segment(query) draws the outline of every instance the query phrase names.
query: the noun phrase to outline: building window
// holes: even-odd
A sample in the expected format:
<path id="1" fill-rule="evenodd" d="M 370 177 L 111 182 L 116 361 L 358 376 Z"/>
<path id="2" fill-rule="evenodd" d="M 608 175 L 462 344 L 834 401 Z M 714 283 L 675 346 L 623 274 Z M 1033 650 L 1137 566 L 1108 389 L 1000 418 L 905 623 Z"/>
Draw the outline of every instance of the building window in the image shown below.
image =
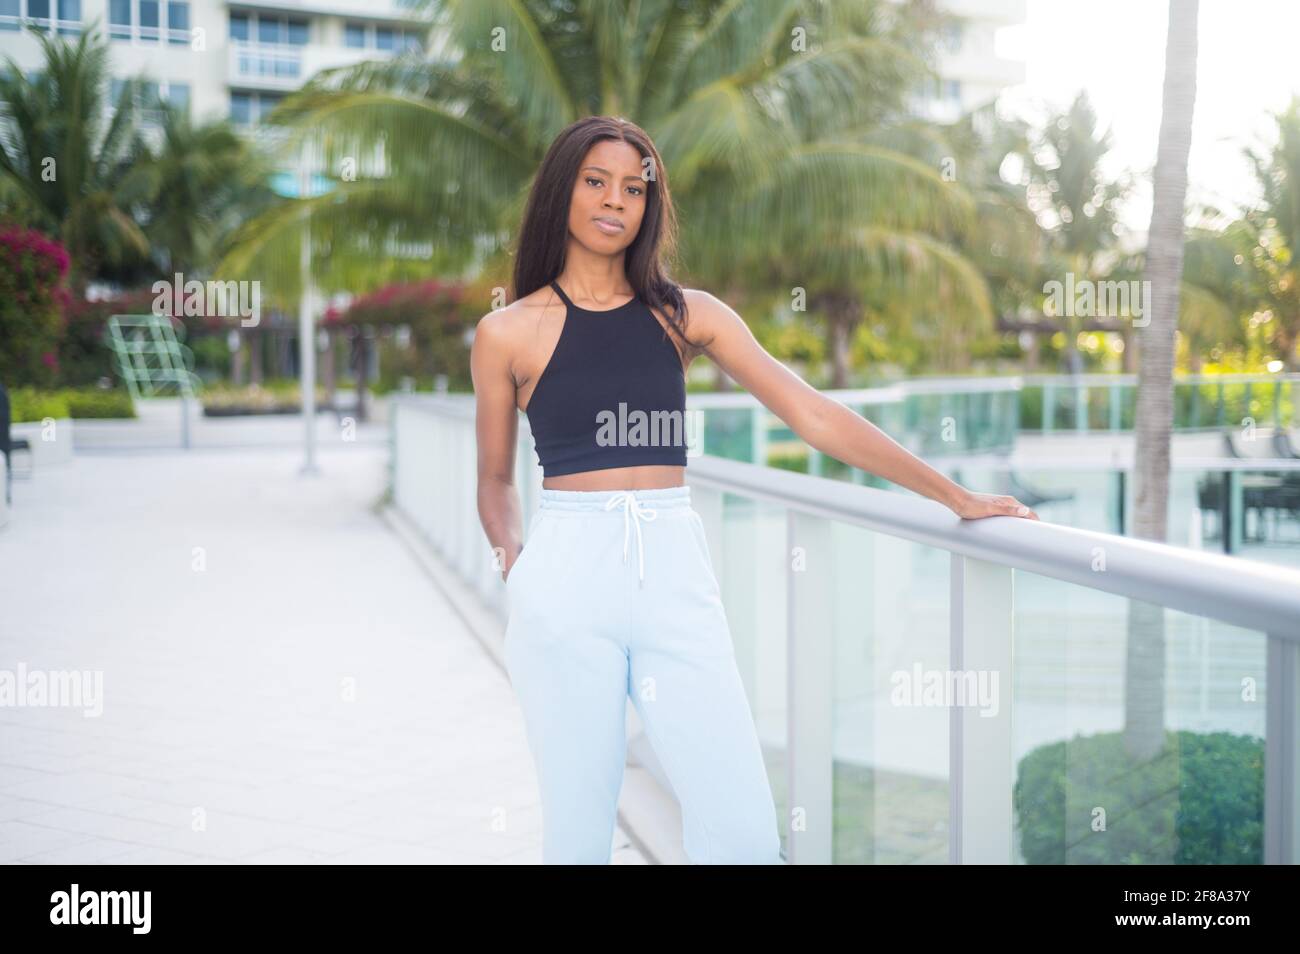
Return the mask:
<path id="1" fill-rule="evenodd" d="M 167 5 L 168 29 L 168 42 L 177 45 L 188 45 L 190 41 L 190 6 L 188 2 L 177 2 L 177 0 L 172 0 Z"/>
<path id="2" fill-rule="evenodd" d="M 49 29 L 50 23 L 50 5 L 49 0 L 27 0 L 27 18 L 32 21 L 37 28 L 43 32 Z"/>
<path id="3" fill-rule="evenodd" d="M 191 37 L 189 0 L 108 0 L 109 35 L 111 39 L 126 42 L 136 41 L 154 43 L 167 42 L 178 45 L 190 44 Z"/>
<path id="4" fill-rule="evenodd" d="M 309 39 L 309 22 L 305 19 L 267 13 L 233 13 L 229 15 L 230 36 L 233 41 L 270 46 L 306 46 Z"/>
<path id="5" fill-rule="evenodd" d="M 146 80 L 140 84 L 139 101 L 142 122 L 146 124 L 155 125 L 161 121 L 161 109 L 163 102 L 160 84 L 156 82 Z"/>
<path id="6" fill-rule="evenodd" d="M 959 51 L 962 45 L 964 34 L 964 24 L 959 21 L 951 21 L 944 26 L 941 35 L 941 40 L 944 47 L 949 53 L 955 53 Z"/>
<path id="7" fill-rule="evenodd" d="M 158 0 L 138 0 L 139 21 L 139 37 L 143 40 L 158 40 L 160 36 L 160 8 Z"/>
<path id="8" fill-rule="evenodd" d="M 372 49 L 384 51 L 402 51 L 422 48 L 420 32 L 412 30 L 404 30 L 392 27 L 349 20 L 345 25 L 345 46 L 358 49 Z"/>
<path id="9" fill-rule="evenodd" d="M 251 94 L 232 91 L 230 97 L 230 121 L 237 125 L 247 125 L 251 123 L 253 98 Z"/>
<path id="10" fill-rule="evenodd" d="M 237 48 L 235 67 L 235 77 L 269 77 L 277 79 L 294 80 L 300 79 L 302 71 L 301 48 L 309 42 L 309 23 L 306 19 L 262 12 L 230 13 L 230 35 Z"/>
<path id="11" fill-rule="evenodd" d="M 173 105 L 183 112 L 188 113 L 190 88 L 188 83 L 180 82 L 137 79 L 132 101 L 139 113 L 142 125 L 153 126 L 161 124 L 164 104 Z M 110 109 L 117 110 L 127 85 L 127 80 L 113 78 L 110 82 Z"/>
<path id="12" fill-rule="evenodd" d="M 167 97 L 169 102 L 175 106 L 184 113 L 188 114 L 190 94 L 190 88 L 189 83 L 173 82 L 169 84 Z"/>
<path id="13" fill-rule="evenodd" d="M 945 100 L 956 102 L 960 101 L 961 97 L 961 84 L 959 80 L 944 80 L 942 87 L 942 95 Z"/>
<path id="14" fill-rule="evenodd" d="M 233 124 L 239 126 L 252 126 L 267 116 L 280 101 L 285 98 L 283 93 L 232 91 L 230 95 L 230 119 Z"/>
<path id="15" fill-rule="evenodd" d="M 267 93 L 258 93 L 258 100 L 257 119 L 260 121 L 270 114 L 274 108 L 285 98 L 285 94 Z"/>
<path id="16" fill-rule="evenodd" d="M 59 21 L 58 30 L 59 34 L 74 35 L 80 34 L 81 8 L 81 0 L 58 0 L 58 15 Z"/>
<path id="17" fill-rule="evenodd" d="M 131 36 L 132 16 L 132 5 L 131 0 L 110 0 L 109 5 L 110 37 L 114 39 L 130 40 Z"/>

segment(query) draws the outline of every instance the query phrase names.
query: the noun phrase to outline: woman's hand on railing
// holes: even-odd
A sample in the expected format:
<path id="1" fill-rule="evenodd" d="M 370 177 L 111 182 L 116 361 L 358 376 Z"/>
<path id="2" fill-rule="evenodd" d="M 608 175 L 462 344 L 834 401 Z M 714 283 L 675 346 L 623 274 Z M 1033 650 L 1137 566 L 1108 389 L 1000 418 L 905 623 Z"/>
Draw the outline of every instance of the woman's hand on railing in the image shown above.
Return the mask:
<path id="1" fill-rule="evenodd" d="M 962 519 L 975 519 L 993 516 L 1012 516 L 1038 520 L 1038 514 L 1012 496 L 980 493 L 966 491 L 950 508 Z"/>

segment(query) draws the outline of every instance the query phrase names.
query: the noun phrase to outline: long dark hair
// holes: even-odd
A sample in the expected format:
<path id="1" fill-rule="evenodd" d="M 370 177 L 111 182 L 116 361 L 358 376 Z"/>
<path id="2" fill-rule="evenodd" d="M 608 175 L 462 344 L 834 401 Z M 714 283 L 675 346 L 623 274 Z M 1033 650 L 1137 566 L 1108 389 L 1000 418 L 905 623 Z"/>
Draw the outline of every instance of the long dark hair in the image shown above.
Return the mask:
<path id="1" fill-rule="evenodd" d="M 671 199 L 666 170 L 652 141 L 641 127 L 618 117 L 592 116 L 575 121 L 559 133 L 550 146 L 535 177 L 519 231 L 513 268 L 513 301 L 553 282 L 563 270 L 568 241 L 570 199 L 581 163 L 593 145 L 602 140 L 620 140 L 633 146 L 641 156 L 652 160 L 653 177 L 646 182 L 646 209 L 638 232 L 625 254 L 624 265 L 627 279 L 643 302 L 662 309 L 672 329 L 689 345 L 685 336 L 686 306 L 681 286 L 670 278 L 666 262 L 675 254 L 677 229 L 675 209 Z"/>

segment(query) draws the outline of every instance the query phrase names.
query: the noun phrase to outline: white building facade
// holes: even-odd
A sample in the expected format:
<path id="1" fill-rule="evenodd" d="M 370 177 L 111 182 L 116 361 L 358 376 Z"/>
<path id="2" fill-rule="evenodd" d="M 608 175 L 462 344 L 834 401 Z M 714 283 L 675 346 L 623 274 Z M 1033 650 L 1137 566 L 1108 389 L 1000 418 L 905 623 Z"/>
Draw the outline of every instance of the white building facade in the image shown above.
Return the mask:
<path id="1" fill-rule="evenodd" d="M 1026 82 L 1025 62 L 1000 56 L 997 51 L 997 35 L 1002 29 L 1023 25 L 1027 19 L 1027 0 L 939 0 L 938 7 L 958 22 L 942 33 L 935 51 L 935 68 L 940 77 L 935 88 L 926 90 L 914 98 L 912 108 L 917 115 L 938 122 L 952 122 L 964 113 L 993 102 L 1004 89 Z"/>
<path id="2" fill-rule="evenodd" d="M 118 83 L 127 76 L 145 75 L 143 108 L 154 98 L 185 105 L 195 121 L 229 116 L 238 125 L 251 126 L 288 92 L 297 88 L 319 69 L 390 56 L 423 40 L 424 32 L 404 0 L 241 0 L 0 0 L 0 52 L 12 56 L 21 68 L 38 70 L 42 60 L 38 42 L 19 28 L 25 18 L 72 37 L 96 21 L 111 40 L 111 73 Z M 1025 23 L 1027 0 L 941 0 L 940 8 L 963 21 L 943 34 L 937 52 L 938 84 L 914 97 L 913 109 L 919 116 L 949 122 L 961 113 L 994 100 L 1003 89 L 1025 81 L 1025 64 L 998 56 L 994 43 L 999 29 Z"/>
<path id="3" fill-rule="evenodd" d="M 424 30 L 400 0 L 371 0 L 365 3 L 340 0 L 296 0 L 229 2 L 222 0 L 0 0 L 0 53 L 11 56 L 22 70 L 38 71 L 44 66 L 39 42 L 19 23 L 29 19 L 49 30 L 71 38 L 94 25 L 109 39 L 114 102 L 125 78 L 143 77 L 142 105 L 146 110 L 154 99 L 184 106 L 195 122 L 228 117 L 240 126 L 251 126 L 278 101 L 321 69 L 390 56 L 411 45 L 422 46 Z"/>

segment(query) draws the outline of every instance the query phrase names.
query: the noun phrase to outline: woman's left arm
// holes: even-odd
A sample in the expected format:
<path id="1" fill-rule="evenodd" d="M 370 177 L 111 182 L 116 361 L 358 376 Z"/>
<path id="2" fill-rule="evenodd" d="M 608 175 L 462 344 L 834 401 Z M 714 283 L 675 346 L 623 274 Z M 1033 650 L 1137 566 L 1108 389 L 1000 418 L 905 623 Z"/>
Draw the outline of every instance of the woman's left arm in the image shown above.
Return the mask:
<path id="1" fill-rule="evenodd" d="M 1005 515 L 1039 519 L 1036 513 L 1011 496 L 976 493 L 961 486 L 925 463 L 869 421 L 815 389 L 766 351 L 734 310 L 706 291 L 686 290 L 689 327 L 701 350 L 784 422 L 811 447 L 835 459 L 877 475 L 945 505 L 960 517 L 971 518 Z"/>

